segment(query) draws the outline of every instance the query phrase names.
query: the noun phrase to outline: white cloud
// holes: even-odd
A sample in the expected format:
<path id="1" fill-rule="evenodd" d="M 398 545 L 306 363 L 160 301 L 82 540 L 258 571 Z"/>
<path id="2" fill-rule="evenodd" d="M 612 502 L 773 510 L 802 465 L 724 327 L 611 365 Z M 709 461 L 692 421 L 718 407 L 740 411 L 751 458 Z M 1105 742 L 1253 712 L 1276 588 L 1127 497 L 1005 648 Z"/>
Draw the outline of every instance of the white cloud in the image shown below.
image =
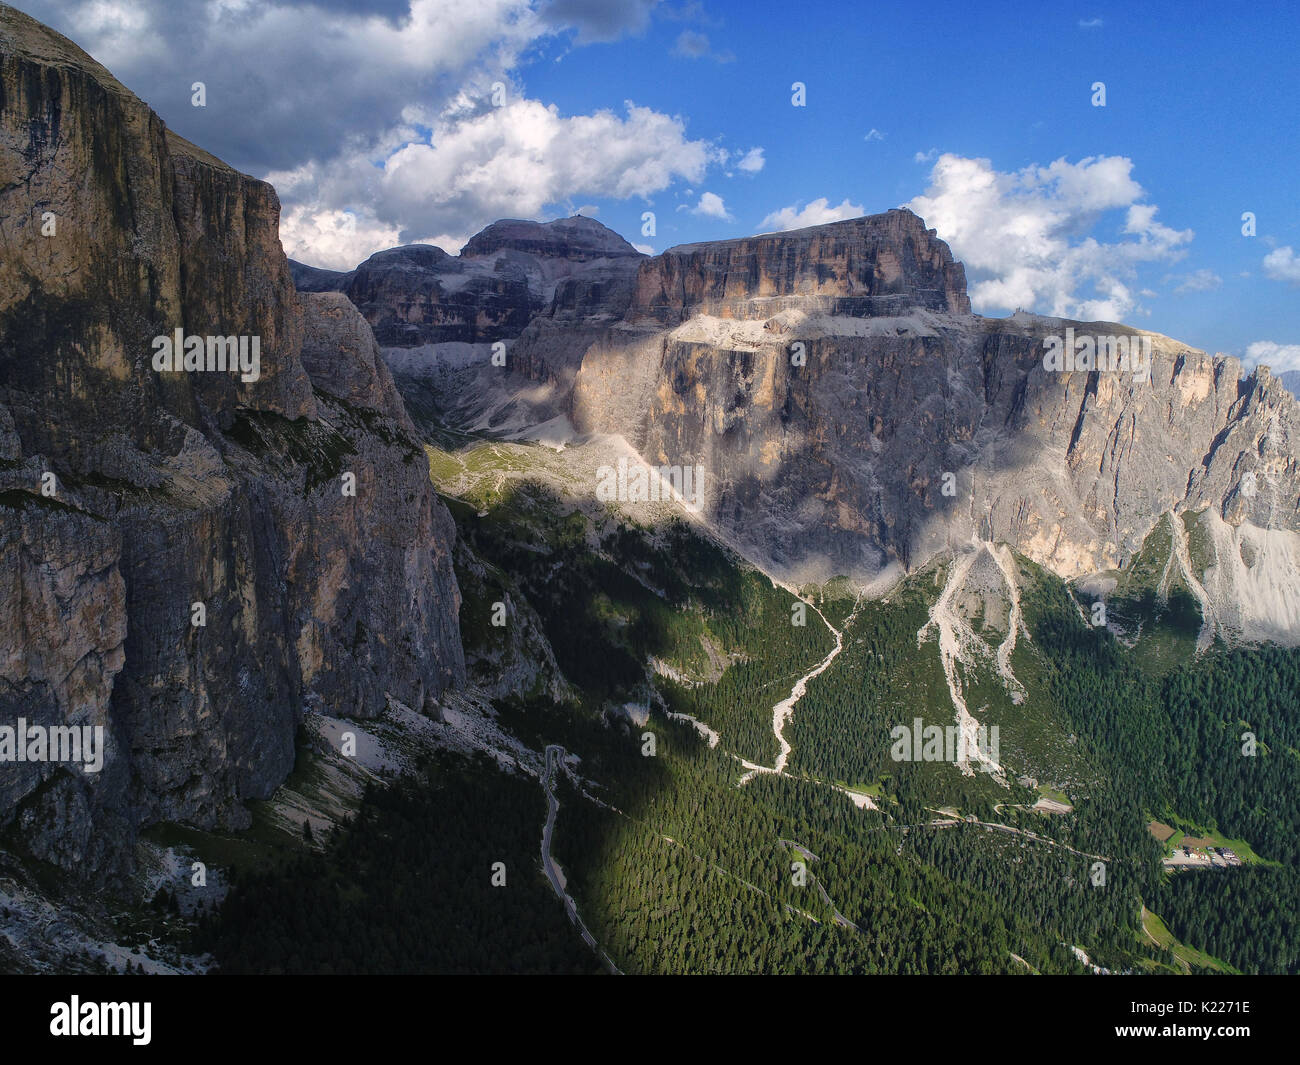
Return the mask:
<path id="1" fill-rule="evenodd" d="M 1264 259 L 1262 264 L 1265 273 L 1270 279 L 1300 284 L 1300 258 L 1291 246 L 1282 246 L 1271 251 Z"/>
<path id="2" fill-rule="evenodd" d="M 168 125 L 239 168 L 273 181 L 283 202 L 282 237 L 290 253 L 312 264 L 348 268 L 372 252 L 402 242 L 429 241 L 451 246 L 500 216 L 550 217 L 570 203 L 652 196 L 684 179 L 698 183 L 719 156 L 714 144 L 689 138 L 681 119 L 629 104 L 625 111 L 566 116 L 525 96 L 519 72 L 557 40 L 565 48 L 642 33 L 658 0 L 130 0 L 22 0 L 22 7 L 71 36 L 158 110 Z M 189 85 L 198 78 L 206 82 L 207 107 L 199 111 L 189 105 Z M 489 106 L 496 82 L 506 86 L 506 107 Z"/>
<path id="3" fill-rule="evenodd" d="M 684 30 L 679 35 L 673 47 L 673 54 L 685 58 L 701 58 L 707 56 L 710 51 L 710 43 L 707 35 L 691 30 Z"/>
<path id="4" fill-rule="evenodd" d="M 1300 344 L 1283 345 L 1272 341 L 1257 341 L 1247 347 L 1243 361 L 1250 367 L 1267 364 L 1275 374 L 1291 371 L 1300 371 Z"/>
<path id="5" fill-rule="evenodd" d="M 760 147 L 755 147 L 746 152 L 735 165 L 738 169 L 747 173 L 756 173 L 762 170 L 765 164 L 764 149 Z"/>
<path id="6" fill-rule="evenodd" d="M 327 269 L 350 270 L 374 252 L 400 243 L 398 227 L 379 224 L 372 219 L 359 221 L 354 212 L 341 210 L 323 210 L 314 212 L 300 206 L 290 208 L 282 213 L 280 228 L 281 242 L 288 257 Z"/>
<path id="7" fill-rule="evenodd" d="M 732 217 L 728 212 L 721 197 L 709 191 L 704 191 L 701 196 L 698 204 L 691 210 L 691 214 L 731 221 Z"/>
<path id="8" fill-rule="evenodd" d="M 376 130 L 386 131 L 428 109 L 439 114 L 454 95 L 486 96 L 496 80 L 509 84 L 525 53 L 557 30 L 539 17 L 531 0 L 411 0 L 394 19 L 372 10 L 340 10 L 341 5 L 277 0 L 138 0 L 127 3 L 99 0 L 37 0 L 22 7 L 69 34 L 159 112 L 168 124 L 234 165 L 258 174 L 332 156 L 352 138 L 370 142 Z M 205 81 L 207 106 L 199 112 L 189 106 L 189 85 L 196 79 Z"/>
<path id="9" fill-rule="evenodd" d="M 1170 275 L 1165 278 L 1165 282 L 1176 281 L 1180 282 L 1173 290 L 1175 294 L 1181 294 L 1210 291 L 1219 287 L 1222 283 L 1222 278 L 1209 269 L 1201 269 L 1194 272 L 1181 276 Z"/>
<path id="10" fill-rule="evenodd" d="M 714 155 L 707 142 L 687 139 L 683 121 L 628 102 L 623 117 L 607 111 L 568 117 L 534 100 L 522 100 L 465 117 L 456 115 L 439 122 L 428 140 L 410 141 L 378 159 L 359 150 L 324 165 L 311 164 L 267 178 L 281 190 L 287 204 L 281 238 L 294 241 L 297 254 L 313 265 L 340 267 L 339 256 L 374 236 L 400 230 L 400 238 L 368 247 L 366 254 L 397 243 L 430 241 L 447 234 L 469 235 L 500 217 L 542 217 L 548 204 L 563 204 L 578 197 L 647 198 L 679 179 L 698 183 Z M 337 222 L 337 211 L 353 211 L 354 223 Z M 319 226 L 310 221 L 319 213 L 325 219 Z M 320 252 L 316 254 L 312 240 L 320 240 Z"/>
<path id="11" fill-rule="evenodd" d="M 1035 309 L 1059 316 L 1093 320 L 1116 320 L 1142 311 L 1130 286 L 1140 262 L 1177 261 L 1194 235 L 1191 230 L 1177 231 L 1155 220 L 1157 207 L 1139 202 L 1146 193 L 1131 176 L 1132 162 L 1124 157 L 1090 157 L 1073 164 L 1061 158 L 1046 166 L 1032 165 L 1014 173 L 996 172 L 988 160 L 943 154 L 932 168 L 928 190 L 907 204 L 944 238 L 967 267 L 972 303 L 986 309 Z M 1136 239 L 1103 242 L 1090 234 L 1105 214 L 1124 210 L 1123 235 Z"/>
<path id="12" fill-rule="evenodd" d="M 638 251 L 648 255 L 655 255 L 655 250 L 652 245 L 639 243 L 633 243 L 633 247 Z"/>
<path id="13" fill-rule="evenodd" d="M 626 35 L 639 35 L 648 27 L 651 12 L 659 0 L 550 0 L 540 8 L 540 16 L 554 27 L 577 29 L 577 42 L 581 44 L 612 41 Z"/>
<path id="14" fill-rule="evenodd" d="M 1103 19 L 1097 17 L 1087 19 L 1079 19 L 1078 26 L 1084 29 L 1092 29 L 1101 28 L 1104 24 Z"/>
<path id="15" fill-rule="evenodd" d="M 853 204 L 846 198 L 837 206 L 831 207 L 827 198 L 821 197 L 799 210 L 798 204 L 784 207 L 767 215 L 760 224 L 759 232 L 788 231 L 862 216 L 865 212 L 861 204 Z"/>
<path id="16" fill-rule="evenodd" d="M 914 163 L 921 163 L 932 162 L 939 156 L 939 150 L 933 147 L 925 152 L 917 151 L 914 155 Z"/>
<path id="17" fill-rule="evenodd" d="M 689 29 L 680 32 L 671 53 L 677 57 L 691 59 L 710 58 L 720 63 L 728 63 L 734 61 L 735 57 L 730 51 L 714 52 L 708 35 Z"/>
<path id="18" fill-rule="evenodd" d="M 885 140 L 885 135 L 880 131 L 873 127 L 864 138 L 865 142 L 880 141 Z"/>

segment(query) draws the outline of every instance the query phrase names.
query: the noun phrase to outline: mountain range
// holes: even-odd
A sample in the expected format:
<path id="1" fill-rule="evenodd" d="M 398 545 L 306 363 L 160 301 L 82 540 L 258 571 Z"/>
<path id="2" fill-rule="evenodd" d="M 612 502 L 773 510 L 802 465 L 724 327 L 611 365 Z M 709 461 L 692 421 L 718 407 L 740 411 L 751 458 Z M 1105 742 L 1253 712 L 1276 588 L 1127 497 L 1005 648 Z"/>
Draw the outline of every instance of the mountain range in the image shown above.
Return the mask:
<path id="1" fill-rule="evenodd" d="M 517 967 L 773 971 L 807 958 L 847 971 L 1076 971 L 1081 967 L 1295 970 L 1294 938 L 1200 954 L 1147 921 L 1158 897 L 1187 943 L 1210 944 L 1201 903 L 1165 883 L 1146 820 L 1252 840 L 1268 867 L 1294 868 L 1292 679 L 1300 637 L 1300 405 L 1281 377 L 1123 323 L 973 314 L 963 266 L 926 222 L 905 208 L 805 229 L 642 252 L 591 217 L 493 222 L 454 255 L 423 243 L 381 251 L 344 273 L 286 259 L 275 190 L 188 143 L 77 45 L 3 4 L 0 8 L 0 652 L 0 724 L 102 729 L 103 769 L 0 756 L 0 873 L 9 934 L 0 965 L 23 971 L 122 964 L 105 899 L 169 893 L 190 921 L 161 970 L 253 969 L 282 945 L 258 921 L 349 905 L 347 889 L 301 904 L 302 885 L 258 848 L 305 854 L 322 883 L 387 869 L 355 892 L 469 887 L 419 862 L 457 849 L 488 868 L 488 840 L 533 869 L 519 918 L 548 946 L 503 945 Z M 1001 727 L 1002 753 L 940 767 L 891 763 L 889 735 L 915 716 L 969 738 L 979 726 Z M 476 895 L 485 928 L 437 957 L 410 957 L 386 934 L 323 967 L 448 967 L 509 927 Z M 219 921 L 182 881 L 195 854 L 236 885 Z M 676 484 L 653 499 L 597 490 L 617 468 Z M 699 891 L 701 943 L 649 903 L 668 891 L 682 911 Z M 321 934 L 302 928 L 265 970 L 297 971 Z M 1251 778 L 1235 751 L 1245 727 L 1275 755 Z M 794 852 L 817 869 L 817 899 L 794 894 L 787 873 Z M 1114 891 L 1089 895 L 1079 862 L 1114 861 Z M 51 947 L 37 930 L 52 906 L 79 930 Z M 1035 921 L 1023 915 L 1046 883 L 1070 899 Z M 581 908 L 606 953 L 589 953 L 567 926 Z M 966 852 L 950 850 L 963 826 L 994 829 Z M 257 369 L 221 361 L 257 341 Z M 977 943 L 962 931 L 960 914 L 995 929 Z M 160 369 L 156 353 L 175 336 L 179 362 Z M 460 935 L 421 911 L 428 937 Z M 721 915 L 744 910 L 742 947 Z"/>

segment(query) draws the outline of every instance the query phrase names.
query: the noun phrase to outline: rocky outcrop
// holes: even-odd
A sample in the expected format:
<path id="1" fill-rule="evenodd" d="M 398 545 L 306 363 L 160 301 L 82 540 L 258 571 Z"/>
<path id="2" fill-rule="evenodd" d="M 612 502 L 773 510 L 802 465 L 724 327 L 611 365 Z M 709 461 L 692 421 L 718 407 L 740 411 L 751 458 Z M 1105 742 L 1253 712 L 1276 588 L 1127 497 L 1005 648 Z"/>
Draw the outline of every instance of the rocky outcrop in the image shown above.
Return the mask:
<path id="1" fill-rule="evenodd" d="M 632 300 L 620 318 L 587 305 L 579 292 L 562 311 L 558 299 L 510 345 L 508 373 L 479 366 L 429 380 L 441 407 L 473 425 L 514 432 L 565 415 L 577 432 L 621 435 L 653 466 L 704 467 L 704 515 L 723 538 L 772 571 L 801 582 L 844 573 L 876 588 L 972 542 L 1006 543 L 1067 579 L 1124 568 L 1167 513 L 1211 514 L 1241 533 L 1241 543 L 1269 543 L 1268 571 L 1236 565 L 1224 534 L 1220 562 L 1203 575 L 1223 617 L 1249 618 L 1235 631 L 1300 636 L 1300 577 L 1286 560 L 1300 554 L 1299 406 L 1266 368 L 1244 376 L 1238 360 L 1206 354 L 1166 337 L 1111 323 L 1081 323 L 1021 314 L 998 320 L 971 315 L 961 265 L 915 214 L 901 210 L 801 231 L 677 248 L 639 263 Z M 1053 346 L 1072 336 L 1105 345 L 1119 337 L 1149 363 L 1138 372 L 1130 362 L 1088 369 L 1044 364 Z M 1258 590 L 1265 583 L 1284 589 L 1274 596 Z"/>
<path id="2" fill-rule="evenodd" d="M 867 581 L 888 568 L 911 569 L 974 538 L 1007 543 L 1066 578 L 1124 566 L 1166 510 L 1213 508 L 1229 521 L 1294 531 L 1300 527 L 1300 478 L 1295 445 L 1300 408 L 1266 371 L 1242 379 L 1237 360 L 1211 357 L 1167 338 L 1105 323 L 1073 323 L 1023 316 L 1003 321 L 944 315 L 862 320 L 789 314 L 758 324 L 697 317 L 668 332 L 610 331 L 605 342 L 584 344 L 569 406 L 578 430 L 624 434 L 651 464 L 705 466 L 711 519 L 752 554 L 799 579 L 846 573 Z M 1125 372 L 1053 372 L 1043 368 L 1044 341 L 1071 328 L 1081 334 L 1147 337 L 1152 351 L 1149 378 Z M 803 365 L 791 358 L 799 344 Z"/>
<path id="3" fill-rule="evenodd" d="M 473 237 L 456 257 L 433 245 L 409 245 L 377 253 L 345 275 L 293 263 L 293 277 L 300 291 L 342 291 L 361 311 L 384 347 L 408 347 L 445 343 L 487 343 L 517 338 L 534 318 L 545 313 L 570 318 L 576 313 L 621 318 L 632 299 L 637 266 L 644 257 L 613 231 L 589 218 L 578 216 L 546 223 L 517 220 L 498 221 Z"/>
<path id="4" fill-rule="evenodd" d="M 468 241 L 461 252 L 461 258 L 470 259 L 494 256 L 504 250 L 529 254 L 540 259 L 561 260 L 570 263 L 586 263 L 604 260 L 638 260 L 644 257 L 617 233 L 591 218 L 579 215 L 544 223 L 515 219 L 503 219 L 491 224 Z"/>
<path id="5" fill-rule="evenodd" d="M 539 615 L 507 573 L 481 559 L 463 539 L 456 542 L 456 572 L 467 603 L 462 619 L 467 678 L 474 687 L 493 699 L 547 699 L 556 704 L 571 702 L 576 695 L 561 671 Z M 499 627 L 491 624 L 490 616 L 497 603 L 502 604 L 508 624 Z"/>
<path id="6" fill-rule="evenodd" d="M 415 429 L 395 386 L 372 330 L 348 298 L 339 292 L 302 293 L 300 300 L 304 321 L 301 361 L 316 387 L 353 405 L 382 413 L 414 436 Z"/>
<path id="7" fill-rule="evenodd" d="M 843 221 L 796 231 L 677 247 L 642 264 L 628 320 L 651 319 L 664 325 L 675 325 L 695 315 L 765 320 L 788 308 L 859 317 L 903 314 L 913 309 L 969 314 L 963 265 L 954 261 L 947 246 L 909 210 L 894 210 L 885 214 Z"/>
<path id="8" fill-rule="evenodd" d="M 343 291 L 352 276 L 351 272 L 335 271 L 313 267 L 296 261 L 291 258 L 287 260 L 295 287 L 300 292 L 314 292 Z"/>
<path id="9" fill-rule="evenodd" d="M 0 723 L 100 724 L 108 754 L 98 774 L 68 763 L 0 763 L 0 836 L 16 851 L 86 878 L 122 870 L 136 829 L 162 819 L 209 828 L 247 825 L 246 799 L 268 796 L 293 766 L 295 729 L 306 707 L 365 717 L 380 711 L 389 696 L 436 714 L 438 694 L 463 677 L 450 518 L 430 489 L 425 459 L 365 322 L 340 295 L 298 297 L 278 239 L 279 204 L 272 187 L 236 172 L 169 131 L 149 109 L 74 45 L 12 8 L 0 7 L 0 363 Z M 241 369 L 155 368 L 156 337 L 189 336 L 258 340 L 260 360 Z M 202 342 L 204 360 L 227 352 Z"/>

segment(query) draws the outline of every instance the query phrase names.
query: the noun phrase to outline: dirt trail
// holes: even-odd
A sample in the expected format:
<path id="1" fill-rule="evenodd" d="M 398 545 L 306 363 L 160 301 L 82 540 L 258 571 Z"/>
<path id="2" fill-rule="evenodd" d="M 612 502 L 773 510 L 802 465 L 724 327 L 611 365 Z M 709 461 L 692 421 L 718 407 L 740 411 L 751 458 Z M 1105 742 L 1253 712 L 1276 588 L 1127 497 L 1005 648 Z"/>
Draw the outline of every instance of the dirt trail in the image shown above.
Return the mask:
<path id="1" fill-rule="evenodd" d="M 548 812 L 541 841 L 541 855 L 544 870 L 555 892 L 562 902 L 569 918 L 579 931 L 584 941 L 598 956 L 611 974 L 623 975 L 612 960 L 600 947 L 579 916 L 574 900 L 567 894 L 565 877 L 551 854 L 552 837 L 559 806 L 553 787 L 553 777 L 556 758 L 563 756 L 563 748 L 557 745 L 550 745 L 545 750 L 545 765 L 542 780 L 548 803 Z"/>
<path id="2" fill-rule="evenodd" d="M 703 722 L 688 714 L 676 712 L 666 712 L 666 716 L 672 720 L 683 721 L 693 726 L 699 735 L 705 739 L 711 749 L 716 747 L 721 739 L 719 733 Z"/>
<path id="3" fill-rule="evenodd" d="M 828 669 L 843 650 L 843 632 L 831 625 L 816 605 L 811 600 L 798 595 L 792 589 L 788 589 L 815 612 L 835 638 L 835 646 L 819 664 L 798 679 L 787 697 L 773 707 L 773 732 L 778 742 L 779 752 L 773 767 L 763 767 L 739 758 L 749 771 L 740 779 L 739 784 L 743 785 L 759 773 L 785 774 L 785 770 L 792 747 L 784 736 L 784 728 L 792 716 L 795 706 L 806 692 L 807 683 Z M 845 623 L 846 627 L 853 619 L 862 600 L 859 595 Z M 864 797 L 840 788 L 852 796 L 857 804 Z"/>

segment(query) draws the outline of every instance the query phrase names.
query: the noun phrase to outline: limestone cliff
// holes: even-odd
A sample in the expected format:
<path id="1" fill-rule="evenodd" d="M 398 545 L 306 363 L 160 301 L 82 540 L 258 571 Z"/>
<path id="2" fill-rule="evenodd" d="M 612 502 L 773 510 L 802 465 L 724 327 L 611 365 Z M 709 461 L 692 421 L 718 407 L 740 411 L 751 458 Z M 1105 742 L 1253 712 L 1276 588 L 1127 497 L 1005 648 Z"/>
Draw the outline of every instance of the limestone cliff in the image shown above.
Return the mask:
<path id="1" fill-rule="evenodd" d="M 916 308 L 969 314 L 963 265 L 953 260 L 946 245 L 910 211 L 894 210 L 882 215 L 860 218 L 789 232 L 677 247 L 643 263 L 638 273 L 635 296 L 627 318 L 633 321 L 648 318 L 666 325 L 675 325 L 695 315 L 765 320 L 787 308 L 850 316 L 886 315 Z"/>
<path id="2" fill-rule="evenodd" d="M 644 257 L 613 231 L 589 218 L 578 216 L 546 223 L 502 219 L 475 235 L 455 257 L 432 245 L 411 245 L 378 252 L 349 273 L 337 273 L 292 263 L 295 282 L 301 291 L 343 291 L 362 312 L 382 345 L 406 347 L 447 342 L 480 343 L 516 338 L 533 318 L 557 306 L 562 316 L 580 307 L 585 315 L 603 306 L 613 318 L 621 318 L 631 299 L 637 266 Z"/>
<path id="3" fill-rule="evenodd" d="M 971 314 L 961 265 L 915 214 L 899 211 L 793 232 L 675 248 L 638 264 L 632 296 L 621 316 L 576 294 L 536 315 L 510 347 L 508 371 L 491 366 L 483 352 L 426 353 L 438 367 L 424 382 L 441 410 L 471 426 L 519 434 L 566 416 L 577 433 L 621 435 L 652 465 L 705 468 L 704 516 L 722 537 L 771 570 L 798 581 L 846 574 L 879 589 L 937 556 L 981 542 L 1007 543 L 1069 580 L 1124 568 L 1167 514 L 1215 515 L 1217 553 L 1190 576 L 1204 585 L 1203 609 L 1221 619 L 1224 636 L 1300 641 L 1300 470 L 1297 460 L 1300 406 L 1266 368 L 1245 376 L 1237 359 L 1207 355 L 1173 339 L 1112 323 L 1082 323 L 1026 315 L 991 320 Z M 1141 353 L 1141 372 L 1132 363 L 1058 370 L 1044 361 L 1054 343 L 1076 335 L 1098 345 L 1117 337 Z M 415 354 L 400 356 L 407 373 L 419 367 Z M 1185 543 L 1170 567 L 1187 569 Z"/>
<path id="4" fill-rule="evenodd" d="M 463 676 L 450 517 L 431 491 L 423 454 L 368 328 L 352 306 L 333 294 L 298 297 L 279 241 L 276 193 L 169 132 L 154 113 L 76 46 L 12 8 L 0 5 L 0 585 L 0 722 L 103 725 L 109 753 L 101 773 L 56 763 L 0 763 L 0 836 L 17 851 L 83 876 L 119 870 L 137 828 L 164 818 L 210 827 L 247 824 L 243 799 L 268 796 L 293 766 L 295 728 L 306 706 L 362 717 L 376 713 L 389 696 L 436 714 L 436 696 Z M 258 338 L 261 362 L 253 372 L 155 367 L 155 338 L 182 335 Z"/>

